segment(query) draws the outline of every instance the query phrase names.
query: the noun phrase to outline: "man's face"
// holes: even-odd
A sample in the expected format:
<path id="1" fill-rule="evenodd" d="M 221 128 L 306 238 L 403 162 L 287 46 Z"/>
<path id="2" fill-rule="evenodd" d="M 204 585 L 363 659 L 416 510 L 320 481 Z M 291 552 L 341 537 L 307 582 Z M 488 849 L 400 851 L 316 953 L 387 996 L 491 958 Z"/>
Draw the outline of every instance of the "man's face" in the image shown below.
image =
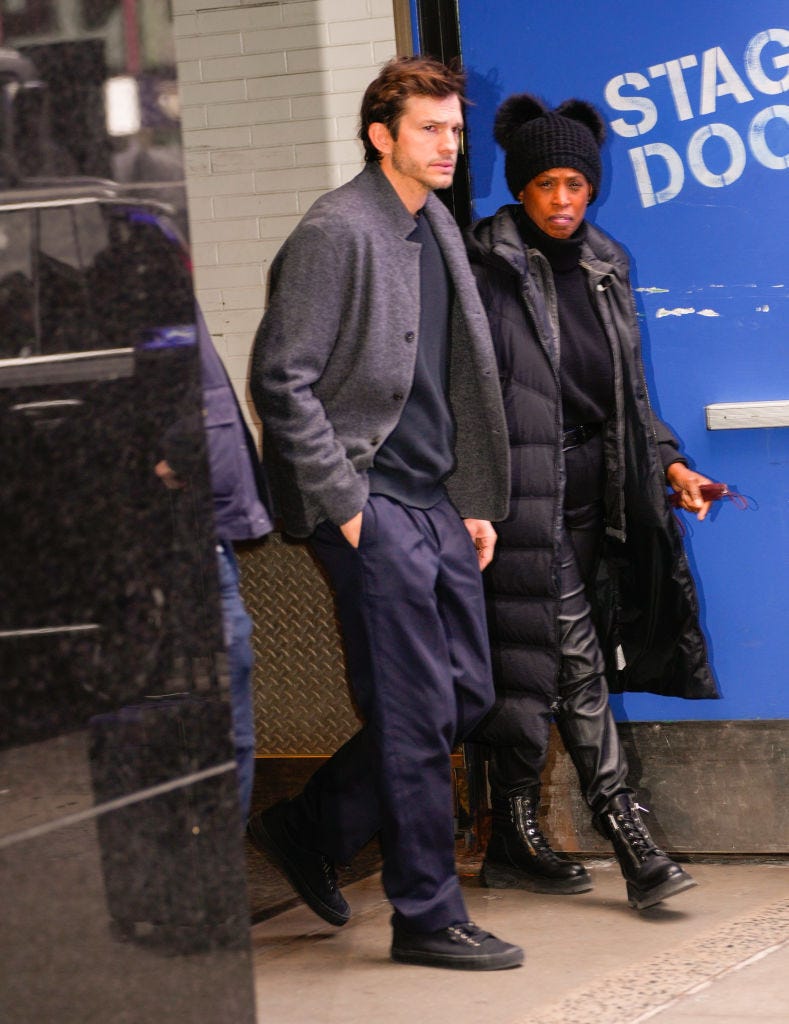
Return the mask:
<path id="1" fill-rule="evenodd" d="M 398 123 L 396 140 L 382 124 L 373 142 L 382 153 L 381 167 L 406 205 L 410 206 L 409 200 L 421 196 L 421 206 L 428 192 L 450 186 L 454 175 L 463 123 L 460 98 L 454 94 L 441 99 L 422 96 L 410 97 L 406 102 L 403 113 Z"/>

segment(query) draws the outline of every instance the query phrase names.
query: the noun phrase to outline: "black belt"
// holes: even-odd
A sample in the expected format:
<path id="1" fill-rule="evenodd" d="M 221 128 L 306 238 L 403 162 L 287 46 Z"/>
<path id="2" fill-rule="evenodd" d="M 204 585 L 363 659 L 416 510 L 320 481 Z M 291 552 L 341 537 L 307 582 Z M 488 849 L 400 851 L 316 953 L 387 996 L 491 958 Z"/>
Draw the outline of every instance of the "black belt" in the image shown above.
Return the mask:
<path id="1" fill-rule="evenodd" d="M 562 450 L 565 451 L 576 448 L 586 443 L 601 431 L 603 424 L 599 422 L 598 423 L 578 425 L 564 432 L 562 436 Z"/>

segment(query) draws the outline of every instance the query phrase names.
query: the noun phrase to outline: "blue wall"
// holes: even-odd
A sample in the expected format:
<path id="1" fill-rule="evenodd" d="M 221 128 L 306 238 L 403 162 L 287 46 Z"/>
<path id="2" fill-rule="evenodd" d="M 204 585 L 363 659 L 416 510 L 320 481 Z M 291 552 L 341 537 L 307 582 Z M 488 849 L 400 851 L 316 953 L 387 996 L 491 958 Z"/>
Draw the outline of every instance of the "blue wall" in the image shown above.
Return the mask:
<path id="1" fill-rule="evenodd" d="M 699 586 L 703 622 L 723 700 L 694 702 L 634 694 L 612 699 L 619 717 L 633 720 L 789 718 L 789 615 L 789 429 L 706 431 L 704 406 L 715 402 L 789 399 L 789 9 L 785 0 L 703 3 L 609 1 L 604 7 L 571 0 L 555 7 L 512 0 L 489 4 L 459 1 L 462 54 L 469 78 L 468 138 L 475 216 L 484 216 L 511 199 L 504 184 L 502 155 L 490 139 L 495 106 L 511 92 L 534 91 L 554 105 L 573 95 L 593 101 L 610 123 L 602 192 L 589 217 L 623 243 L 631 254 L 644 335 L 644 354 L 656 408 L 678 435 L 699 470 L 752 496 L 752 508 L 744 512 L 724 502 L 704 524 L 683 515 L 688 528 L 687 547 Z"/>

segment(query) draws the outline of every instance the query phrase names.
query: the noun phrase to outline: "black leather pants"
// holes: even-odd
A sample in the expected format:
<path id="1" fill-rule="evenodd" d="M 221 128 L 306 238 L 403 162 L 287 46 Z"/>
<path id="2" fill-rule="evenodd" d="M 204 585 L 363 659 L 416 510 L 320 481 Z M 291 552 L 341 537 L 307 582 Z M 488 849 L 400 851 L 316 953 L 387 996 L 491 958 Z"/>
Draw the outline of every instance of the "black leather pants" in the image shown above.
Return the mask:
<path id="1" fill-rule="evenodd" d="M 556 703 L 541 716 L 535 730 L 545 737 L 542 752 L 532 746 L 492 748 L 489 775 L 492 795 L 498 798 L 521 792 L 537 793 L 547 750 L 549 716 L 552 711 L 565 747 L 576 768 L 584 795 L 592 811 L 601 811 L 615 793 L 630 792 L 626 780 L 628 767 L 609 705 L 604 660 L 593 622 L 584 582 L 593 578 L 603 534 L 602 515 L 599 503 L 566 513 L 561 544 L 561 581 L 559 618 L 561 662 Z"/>
<path id="2" fill-rule="evenodd" d="M 560 627 L 562 659 L 559 681 L 559 698 L 555 719 L 565 747 L 576 768 L 584 795 L 592 810 L 601 811 L 612 796 L 627 790 L 627 764 L 609 705 L 604 659 L 594 626 L 581 572 L 581 562 L 576 552 L 580 551 L 583 557 L 591 544 L 598 548 L 600 531 L 594 531 L 569 529 L 568 516 L 562 540 Z"/>

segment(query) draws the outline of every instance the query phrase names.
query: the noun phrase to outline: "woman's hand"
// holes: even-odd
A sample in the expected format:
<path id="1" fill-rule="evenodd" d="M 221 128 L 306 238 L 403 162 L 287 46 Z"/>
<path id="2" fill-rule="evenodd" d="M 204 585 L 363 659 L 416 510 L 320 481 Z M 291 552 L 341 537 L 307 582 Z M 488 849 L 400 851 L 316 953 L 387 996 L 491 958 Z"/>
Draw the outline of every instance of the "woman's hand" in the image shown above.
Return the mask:
<path id="1" fill-rule="evenodd" d="M 701 485 L 713 482 L 706 477 L 691 470 L 681 462 L 673 462 L 666 471 L 666 476 L 669 484 L 680 497 L 680 507 L 688 511 L 696 514 L 698 520 L 702 521 L 706 516 L 711 506 L 711 502 L 702 500 L 700 489 Z"/>
<path id="2" fill-rule="evenodd" d="M 473 541 L 477 554 L 480 571 L 484 570 L 492 559 L 497 537 L 495 530 L 489 521 L 472 519 L 465 519 L 464 523 Z"/>

